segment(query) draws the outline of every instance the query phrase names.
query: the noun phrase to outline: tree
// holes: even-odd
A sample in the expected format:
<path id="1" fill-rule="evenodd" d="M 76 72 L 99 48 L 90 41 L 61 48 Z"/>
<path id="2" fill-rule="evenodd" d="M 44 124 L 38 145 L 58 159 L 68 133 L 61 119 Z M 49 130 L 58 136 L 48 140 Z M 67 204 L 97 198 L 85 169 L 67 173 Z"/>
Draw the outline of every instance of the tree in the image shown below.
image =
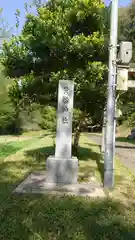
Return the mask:
<path id="1" fill-rule="evenodd" d="M 9 78 L 5 78 L 2 71 L 2 66 L 0 66 L 0 100 L 0 134 L 9 134 L 17 132 L 17 127 L 16 129 L 17 123 L 17 116 L 14 108 L 12 103 L 9 98 L 8 93 L 8 88 L 10 84 L 11 80 Z"/>
<path id="2" fill-rule="evenodd" d="M 19 129 L 17 127 L 19 118 L 18 120 L 18 118 L 16 110 L 13 105 L 8 95 L 8 89 L 11 83 L 11 80 L 8 76 L 7 79 L 4 75 L 3 67 L 0 63 L 0 134 L 6 134 L 17 133 Z M 5 39 L 7 39 L 12 36 L 11 35 L 12 28 L 9 25 L 5 18 L 3 18 L 2 13 L 3 13 L 3 9 L 0 9 L 0 44 L 2 45 Z M 0 60 L 2 57 L 2 55 L 0 51 Z M 1 45 L 0 47 L 1 49 Z"/>
<path id="3" fill-rule="evenodd" d="M 0 8 L 0 38 L 8 38 L 11 34 L 12 29 L 9 25 L 5 18 L 2 16 L 3 10 L 4 9 Z"/>
<path id="4" fill-rule="evenodd" d="M 131 42 L 133 43 L 133 47 L 135 47 L 135 26 L 134 28 L 135 24 L 135 4 L 133 1 L 133 3 L 128 6 L 129 7 L 122 8 L 120 9 L 119 14 L 119 22 L 120 32 L 119 37 L 120 35 L 120 40 L 132 41 Z M 133 62 L 135 59 L 135 50 L 133 53 Z"/>
<path id="5" fill-rule="evenodd" d="M 119 13 L 119 40 L 122 41 L 131 41 L 133 44 L 133 56 L 132 60 L 134 63 L 135 59 L 135 27 L 134 29 L 135 23 L 135 3 L 133 3 L 128 6 L 129 7 L 120 8 Z M 134 112 L 135 108 L 135 90 L 133 89 L 128 89 L 128 91 L 122 94 L 119 100 L 119 103 L 123 112 L 123 116 L 122 117 L 123 121 L 128 120 L 128 123 L 130 127 L 133 127 L 135 123 L 135 116 Z M 128 79 L 135 79 L 135 76 L 133 75 L 128 77 L 130 78 Z"/>
<path id="6" fill-rule="evenodd" d="M 80 110 L 81 114 L 79 116 L 77 126 L 76 124 L 75 138 L 74 142 L 77 148 L 80 133 L 87 119 L 91 119 L 92 124 L 97 124 L 101 122 L 102 111 L 105 103 L 106 81 L 105 75 L 106 69 L 106 60 L 104 50 L 104 38 L 103 33 L 104 29 L 104 25 L 102 12 L 104 8 L 104 4 L 99 0 L 55 0 L 51 0 L 42 8 L 38 8 L 38 14 L 35 16 L 31 14 L 28 15 L 24 27 L 20 36 L 12 38 L 11 43 L 4 43 L 3 54 L 3 60 L 2 62 L 5 68 L 5 72 L 9 77 L 22 77 L 22 86 L 19 90 L 17 78 L 14 82 L 10 90 L 10 98 L 16 103 L 27 96 L 33 101 L 45 105 L 50 105 L 56 108 L 57 98 L 58 79 L 70 79 L 75 81 L 75 99 L 74 103 L 75 108 Z"/>

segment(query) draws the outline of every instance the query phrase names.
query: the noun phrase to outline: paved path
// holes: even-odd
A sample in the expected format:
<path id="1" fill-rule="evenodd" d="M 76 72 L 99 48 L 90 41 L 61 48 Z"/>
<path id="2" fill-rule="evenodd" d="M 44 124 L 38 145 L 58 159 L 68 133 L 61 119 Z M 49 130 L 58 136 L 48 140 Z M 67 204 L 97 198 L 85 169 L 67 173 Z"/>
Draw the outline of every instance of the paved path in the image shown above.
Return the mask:
<path id="1" fill-rule="evenodd" d="M 130 143 L 126 142 L 121 142 L 117 141 L 116 144 L 116 148 L 115 150 L 116 154 L 123 163 L 124 165 L 130 169 L 135 171 L 135 144 Z M 101 145 L 101 136 L 92 134 L 91 135 L 90 133 L 89 138 L 94 141 L 98 144 Z"/>

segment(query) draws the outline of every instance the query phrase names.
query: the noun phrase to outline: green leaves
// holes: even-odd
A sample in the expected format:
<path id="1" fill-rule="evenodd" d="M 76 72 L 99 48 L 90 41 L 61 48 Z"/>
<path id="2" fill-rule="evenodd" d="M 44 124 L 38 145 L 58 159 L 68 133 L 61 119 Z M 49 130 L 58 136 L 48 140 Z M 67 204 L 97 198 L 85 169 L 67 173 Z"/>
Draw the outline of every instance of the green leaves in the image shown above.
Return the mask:
<path id="1" fill-rule="evenodd" d="M 8 89 L 10 85 L 11 81 L 12 80 L 8 78 L 6 79 L 1 70 L 0 75 L 0 134 L 8 133 L 6 132 L 13 133 L 15 128 L 16 122 L 16 113 L 12 103 L 11 102 L 8 96 Z"/>
<path id="2" fill-rule="evenodd" d="M 90 60 L 91 59 L 94 57 L 96 58 L 97 54 L 99 55 L 101 53 L 99 52 L 103 50 L 103 43 L 104 41 L 102 36 L 100 36 L 99 32 L 96 32 L 91 35 L 86 37 L 84 34 L 80 34 L 73 37 L 70 42 L 70 51 L 73 52 L 77 53 L 80 58 L 88 56 L 87 57 L 87 62 L 89 57 Z"/>
<path id="3" fill-rule="evenodd" d="M 53 133 L 56 132 L 56 108 L 52 107 L 48 105 L 48 106 L 41 109 L 42 116 L 42 120 L 40 125 L 42 128 L 43 129 L 48 130 L 48 129 L 52 131 Z"/>
<path id="4" fill-rule="evenodd" d="M 3 50 L 3 60 L 2 62 L 5 67 L 5 71 L 7 75 L 15 78 L 15 80 L 10 90 L 10 96 L 13 102 L 16 104 L 26 98 L 44 105 L 56 107 L 57 97 L 57 91 L 59 79 L 70 79 L 75 81 L 75 102 L 74 107 L 82 112 L 84 111 L 92 116 L 100 113 L 104 106 L 105 92 L 105 83 L 106 79 L 104 77 L 105 67 L 102 61 L 104 56 L 103 18 L 101 12 L 104 6 L 103 1 L 95 0 L 92 1 L 88 0 L 54 0 L 56 1 L 50 0 L 44 7 L 38 8 L 38 14 L 35 16 L 31 14 L 28 14 L 23 30 L 19 37 L 13 38 L 10 43 L 5 43 Z M 22 79 L 22 86 L 20 90 L 16 78 L 20 78 Z"/>

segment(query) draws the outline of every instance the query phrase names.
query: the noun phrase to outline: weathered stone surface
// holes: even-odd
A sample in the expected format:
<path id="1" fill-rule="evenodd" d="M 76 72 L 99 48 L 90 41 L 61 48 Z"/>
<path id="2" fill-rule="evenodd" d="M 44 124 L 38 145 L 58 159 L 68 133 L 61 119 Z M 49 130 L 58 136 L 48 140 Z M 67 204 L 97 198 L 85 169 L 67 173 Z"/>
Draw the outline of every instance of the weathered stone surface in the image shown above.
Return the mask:
<path id="1" fill-rule="evenodd" d="M 32 173 L 12 192 L 15 193 L 19 193 L 43 194 L 65 195 L 82 196 L 87 196 L 92 198 L 97 197 L 105 197 L 104 191 L 103 190 L 97 182 L 96 184 L 94 179 L 94 183 L 87 183 L 67 184 L 68 185 L 50 183 L 50 184 L 46 182 L 46 172 L 44 171 L 39 171 L 37 172 Z"/>
<path id="2" fill-rule="evenodd" d="M 70 159 L 72 155 L 71 148 L 72 150 L 72 116 L 73 106 L 74 86 L 74 82 L 69 80 L 60 80 L 59 83 L 58 96 L 58 100 L 57 119 L 57 123 L 56 142 L 55 157 L 58 158 L 68 158 Z"/>
<path id="3" fill-rule="evenodd" d="M 47 183 L 51 183 L 70 184 L 75 184 L 77 183 L 78 173 L 78 161 L 76 157 L 72 157 L 72 120 L 73 104 L 74 86 L 74 82 L 69 80 L 59 80 L 58 99 L 57 120 L 56 145 L 55 152 L 55 157 L 50 156 L 47 160 L 47 180 L 46 178 Z"/>
<path id="4" fill-rule="evenodd" d="M 59 158 L 53 157 L 49 157 L 47 160 L 47 182 L 50 183 L 54 183 L 71 184 L 75 184 L 77 183 L 78 173 L 78 160 L 76 157 L 70 158 L 72 159 Z"/>

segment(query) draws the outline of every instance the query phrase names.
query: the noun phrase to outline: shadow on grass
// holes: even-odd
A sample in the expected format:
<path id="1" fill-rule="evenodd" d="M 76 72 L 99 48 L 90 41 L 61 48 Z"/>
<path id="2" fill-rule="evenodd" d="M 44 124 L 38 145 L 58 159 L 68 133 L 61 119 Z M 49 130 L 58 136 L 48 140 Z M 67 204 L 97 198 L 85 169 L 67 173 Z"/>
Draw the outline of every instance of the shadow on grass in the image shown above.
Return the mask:
<path id="1" fill-rule="evenodd" d="M 79 147 L 78 156 L 77 156 L 80 161 L 88 161 L 93 160 L 91 161 L 96 161 L 98 168 L 99 171 L 101 175 L 102 183 L 103 181 L 103 175 L 104 166 L 102 160 L 102 155 L 91 150 L 92 149 L 88 147 L 88 148 L 83 147 Z M 47 147 L 46 147 L 34 149 L 29 151 L 25 152 L 25 155 L 29 157 L 38 163 L 44 163 L 44 166 L 47 158 L 48 157 L 51 155 L 54 155 L 55 151 L 55 148 L 51 146 Z M 81 167 L 81 171 L 83 171 L 85 176 L 90 174 L 91 175 L 94 171 L 95 173 L 95 168 L 91 167 L 91 168 L 86 166 L 85 167 Z M 91 147 L 91 144 L 88 143 L 88 144 Z"/>
<path id="2" fill-rule="evenodd" d="M 126 239 L 135 240 L 135 228 L 134 217 L 135 207 L 134 205 L 127 208 L 122 204 L 118 202 L 109 200 L 109 199 L 104 200 L 100 200 L 96 199 L 94 200 L 70 197 L 62 196 L 64 197 L 56 197 L 36 195 L 32 196 L 28 195 L 21 196 L 15 195 L 9 198 L 9 200 L 1 213 L 0 218 L 1 229 L 0 234 L 0 239 L 18 239 L 22 240 L 31 239 L 54 240 L 52 239 L 65 240 L 78 240 L 82 239 L 87 240 L 105 240 L 110 239 L 121 240 L 119 239 L 128 240 Z M 8 217 L 4 217 L 7 215 L 8 213 Z"/>
<path id="3" fill-rule="evenodd" d="M 104 162 L 103 155 L 100 153 L 99 153 L 92 151 L 92 149 L 90 147 L 94 146 L 95 148 L 95 146 L 100 148 L 100 145 L 95 144 L 87 143 L 88 146 L 91 146 L 88 148 L 89 152 L 89 158 L 96 161 L 97 167 L 98 165 L 98 170 L 100 174 L 102 182 L 103 184 L 104 182 Z M 119 173 L 121 174 L 115 174 L 115 180 L 117 184 L 121 184 L 124 181 L 125 177 L 124 175 L 123 177 L 123 173 Z"/>
<path id="4" fill-rule="evenodd" d="M 89 149 L 89 154 L 91 159 L 95 161 L 96 161 L 96 163 L 98 167 L 99 172 L 101 176 L 102 184 L 104 180 L 104 167 L 103 158 L 102 154 L 92 151 L 92 149 L 90 147 L 94 146 L 98 146 L 97 145 L 89 143 L 86 144 L 89 146 L 91 146 L 87 149 Z"/>
<path id="5" fill-rule="evenodd" d="M 124 146 L 116 145 L 115 148 L 118 149 L 116 148 L 121 149 L 135 149 L 135 146 L 131 147 L 133 146 Z"/>
<path id="6" fill-rule="evenodd" d="M 135 149 L 135 146 L 134 146 L 129 145 L 131 146 L 127 145 L 129 146 L 122 145 L 118 145 L 119 144 L 117 142 L 119 141 L 117 140 L 116 144 L 117 144 L 116 146 L 115 144 L 115 148 L 118 149 L 116 148 L 120 149 L 118 148 L 123 149 Z M 101 149 L 101 144 L 92 144 L 90 145 L 94 147 L 97 146 Z M 126 143 L 135 144 L 135 141 L 134 143 L 132 142 L 125 142 Z M 123 143 L 124 143 L 124 142 L 120 142 Z"/>
<path id="7" fill-rule="evenodd" d="M 128 143 L 135 144 L 135 140 L 126 138 L 127 137 L 117 137 L 116 140 L 117 142 Z"/>
<path id="8" fill-rule="evenodd" d="M 55 148 L 51 146 L 47 146 L 49 147 L 45 147 L 29 150 L 25 152 L 26 155 L 35 158 L 33 159 L 37 159 L 38 162 L 42 161 L 44 158 L 44 160 L 51 155 L 54 155 L 55 153 Z M 100 154 L 97 153 L 92 151 L 90 148 L 80 147 L 79 146 L 78 156 L 79 160 L 87 161 L 91 160 L 89 159 L 95 160 L 99 158 L 100 158 Z M 74 156 L 74 151 L 73 154 Z"/>
<path id="9" fill-rule="evenodd" d="M 45 150 L 46 151 L 47 151 L 49 156 L 50 154 L 53 149 L 51 146 L 46 149 L 36 149 L 34 152 L 30 150 L 28 155 L 27 153 L 25 158 L 23 158 L 23 153 L 22 155 L 18 155 L 13 158 L 12 161 L 7 159 L 4 162 L 4 159 L 10 155 L 14 154 L 18 151 L 22 149 L 27 146 L 33 142 L 33 140 L 27 140 L 25 141 L 16 143 L 12 142 L 4 144 L 0 144 L 1 149 L 0 154 L 0 204 L 7 195 L 8 197 L 8 194 L 12 192 L 12 191 L 22 180 L 25 177 L 31 172 L 37 169 L 37 170 L 41 170 L 45 168 L 45 157 L 47 157 Z"/>
<path id="10" fill-rule="evenodd" d="M 2 193 L 6 191 L 6 187 L 8 188 L 4 182 L 4 186 L 2 183 L 6 177 L 6 176 L 13 175 L 10 177 L 10 181 L 12 184 L 13 180 L 13 178 L 16 183 L 14 186 L 18 185 L 18 180 L 16 177 L 14 167 L 15 169 L 17 168 L 23 171 L 23 170 L 27 169 L 28 174 L 29 173 L 33 171 L 40 170 L 44 170 L 45 168 L 46 160 L 50 155 L 54 155 L 56 149 L 52 146 L 47 146 L 49 147 L 44 147 L 25 151 L 25 160 L 23 161 L 7 161 L 1 164 L 0 167 L 1 176 L 0 177 L 1 184 L 0 188 Z M 79 149 L 79 155 L 78 159 L 81 161 L 86 161 L 86 165 L 82 166 L 80 164 L 80 171 L 79 180 L 82 181 L 87 181 L 89 177 L 95 175 L 95 171 L 97 171 L 96 166 L 92 166 L 92 163 L 87 165 L 87 161 L 95 161 L 98 167 L 99 172 L 100 172 L 102 182 L 103 184 L 104 178 L 104 165 L 102 155 L 99 153 L 95 152 L 91 149 L 92 145 L 93 144 L 87 143 L 88 147 L 89 148 L 81 147 Z M 116 182 L 120 183 L 123 179 L 124 178 L 120 175 L 115 177 L 119 180 Z M 12 154 L 14 150 L 14 154 L 18 149 L 12 149 Z M 10 172 L 12 168 L 13 172 Z M 9 191 L 10 189 L 10 184 L 9 186 Z M 19 180 L 20 182 L 20 177 Z"/>
<path id="11" fill-rule="evenodd" d="M 50 155 L 54 155 L 55 151 L 55 148 L 52 146 L 47 146 L 49 147 L 45 147 L 29 150 L 28 149 L 25 153 L 25 155 L 35 160 L 39 163 L 44 161 L 44 164 L 46 160 Z"/>
<path id="12" fill-rule="evenodd" d="M 11 194 L 15 185 L 24 175 L 23 170 L 31 171 L 38 166 L 42 166 L 45 162 L 47 156 L 54 154 L 54 148 L 50 146 L 46 148 L 41 148 L 25 152 L 27 158 L 21 161 L 17 160 L 4 162 L 0 164 L 0 201 L 2 200 L 1 196 L 4 195 L 2 203 L 0 202 L 0 239 L 9 239 L 7 240 L 17 239 L 22 240 L 31 239 L 54 240 L 52 239 L 63 240 L 105 240 L 110 239 L 121 240 L 119 239 L 128 240 L 126 239 L 135 240 L 135 225 L 134 221 L 135 205 L 126 206 L 119 202 L 107 199 L 97 199 L 93 200 L 81 198 L 69 197 L 63 196 L 59 197 L 38 195 L 19 195 Z M 80 148 L 80 153 L 83 153 L 80 158 L 87 161 L 89 159 L 100 162 L 96 164 L 101 164 L 102 158 L 100 154 L 86 148 Z M 88 156 L 83 157 L 83 154 Z"/>
<path id="13" fill-rule="evenodd" d="M 14 161 L 10 161 L 1 162 L 0 165 L 0 207 L 2 202 L 4 198 L 4 202 L 5 200 L 5 198 L 10 195 L 15 188 L 16 187 L 20 184 L 21 181 L 25 178 L 32 172 L 37 168 L 38 169 L 40 169 L 41 165 L 41 163 L 39 167 L 39 164 L 35 161 L 31 162 L 28 160 L 21 161 L 17 159 Z M 43 166 L 42 167 L 43 169 Z"/>
<path id="14" fill-rule="evenodd" d="M 35 158 L 39 161 L 40 161 L 40 159 L 44 158 L 44 159 L 51 155 L 54 155 L 55 153 L 55 147 L 51 146 L 47 146 L 47 147 L 38 148 L 30 150 L 27 150 L 25 153 L 25 155 Z M 78 154 L 79 160 L 89 161 L 90 159 L 95 160 L 96 160 L 96 159 L 101 157 L 99 153 L 93 152 L 90 148 L 80 147 L 79 148 Z M 92 146 L 96 146 L 98 145 L 89 144 L 88 142 L 88 145 Z M 74 151 L 73 154 L 74 156 Z"/>

